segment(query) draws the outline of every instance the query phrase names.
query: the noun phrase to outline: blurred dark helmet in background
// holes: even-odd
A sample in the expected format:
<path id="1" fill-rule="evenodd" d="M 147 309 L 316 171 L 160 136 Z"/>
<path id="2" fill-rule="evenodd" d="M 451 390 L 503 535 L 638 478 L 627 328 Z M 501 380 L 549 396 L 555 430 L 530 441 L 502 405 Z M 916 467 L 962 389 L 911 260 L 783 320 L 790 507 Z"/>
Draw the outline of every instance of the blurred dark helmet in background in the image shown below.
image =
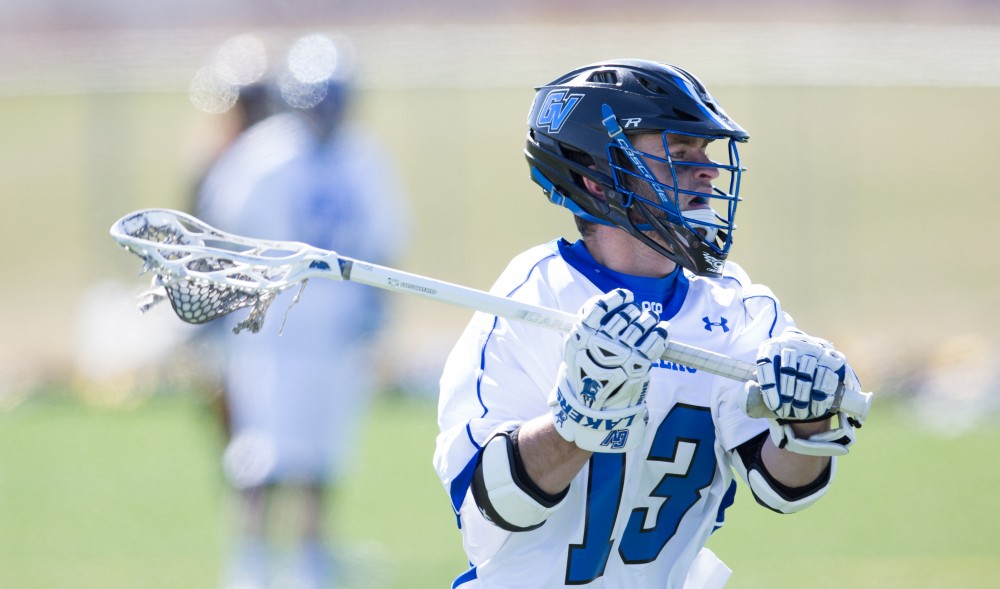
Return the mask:
<path id="1" fill-rule="evenodd" d="M 205 112 L 219 114 L 234 110 L 240 119 L 240 128 L 245 129 L 275 113 L 282 106 L 274 100 L 274 82 L 268 78 L 270 68 L 267 45 L 261 38 L 252 34 L 243 34 L 228 39 L 214 52 L 208 64 L 198 70 L 192 81 L 189 96 L 195 107 Z"/>
<path id="2" fill-rule="evenodd" d="M 277 75 L 276 84 L 281 99 L 288 107 L 303 112 L 321 135 L 329 135 L 337 129 L 342 121 L 351 97 L 356 66 L 353 48 L 347 40 L 320 34 L 311 34 L 299 38 L 292 43 Z"/>

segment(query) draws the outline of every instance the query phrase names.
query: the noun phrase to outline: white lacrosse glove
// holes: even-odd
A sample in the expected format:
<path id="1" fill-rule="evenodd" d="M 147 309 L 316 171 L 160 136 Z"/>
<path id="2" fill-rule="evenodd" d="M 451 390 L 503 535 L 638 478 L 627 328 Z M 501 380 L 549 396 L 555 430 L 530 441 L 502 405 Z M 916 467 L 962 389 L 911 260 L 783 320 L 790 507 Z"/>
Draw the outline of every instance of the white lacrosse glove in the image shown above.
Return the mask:
<path id="1" fill-rule="evenodd" d="M 855 438 L 855 426 L 860 427 L 860 423 L 837 410 L 843 386 L 860 390 L 858 380 L 843 354 L 835 350 L 830 342 L 795 331 L 789 330 L 777 337 L 762 342 L 758 349 L 756 368 L 757 382 L 747 382 L 747 392 L 759 387 L 763 401 L 774 414 L 769 423 L 771 438 L 778 447 L 802 454 L 824 456 L 845 455 Z M 838 427 L 806 438 L 797 437 L 790 424 L 796 422 L 810 422 L 828 419 L 837 414 Z"/>
<path id="2" fill-rule="evenodd" d="M 563 438 L 588 451 L 618 453 L 627 452 L 642 444 L 648 419 L 645 398 L 651 364 L 659 360 L 666 348 L 668 335 L 666 322 L 659 322 L 656 313 L 641 311 L 633 302 L 632 292 L 617 288 L 610 293 L 590 299 L 581 310 L 582 319 L 572 329 L 565 339 L 564 358 L 560 366 L 558 379 L 549 401 L 556 429 Z"/>

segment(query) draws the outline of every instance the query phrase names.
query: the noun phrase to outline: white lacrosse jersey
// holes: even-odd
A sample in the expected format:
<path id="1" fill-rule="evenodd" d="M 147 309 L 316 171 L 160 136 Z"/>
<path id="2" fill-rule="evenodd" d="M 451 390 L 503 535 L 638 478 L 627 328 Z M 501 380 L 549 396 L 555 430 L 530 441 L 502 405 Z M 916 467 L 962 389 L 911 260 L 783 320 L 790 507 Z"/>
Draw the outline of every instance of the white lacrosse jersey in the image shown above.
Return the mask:
<path id="1" fill-rule="evenodd" d="M 296 304 L 297 287 L 275 297 L 260 333 L 231 334 L 231 328 L 247 317 L 247 310 L 239 310 L 217 322 L 227 329 L 219 337 L 225 352 L 224 376 L 235 436 L 227 451 L 227 473 L 237 486 L 259 484 L 263 481 L 326 480 L 339 476 L 356 453 L 356 434 L 374 384 L 373 338 L 386 313 L 384 293 L 361 284 L 317 279 L 309 281 Z M 270 117 L 250 128 L 236 141 L 203 182 L 198 214 L 207 222 L 229 232 L 263 239 L 297 241 L 375 263 L 388 263 L 401 253 L 409 228 L 409 206 L 386 152 L 368 134 L 346 125 L 331 138 L 320 141 L 301 117 L 288 112 Z"/>
<path id="2" fill-rule="evenodd" d="M 647 399 L 649 421 L 643 446 L 624 454 L 596 454 L 571 483 L 567 497 L 543 525 L 530 531 L 507 532 L 483 518 L 469 489 L 480 449 L 494 434 L 549 412 L 547 401 L 556 381 L 563 351 L 563 333 L 477 312 L 451 352 L 442 375 L 435 467 L 456 511 L 471 569 L 458 578 L 455 586 L 464 589 L 584 587 L 606 589 L 682 589 L 693 560 L 722 521 L 724 508 L 732 503 L 735 491 L 730 454 L 737 446 L 767 429 L 767 421 L 748 418 L 739 407 L 744 384 L 663 360 L 651 369 Z M 632 291 L 639 306 L 657 311 L 669 324 L 669 338 L 752 363 L 760 342 L 778 334 L 793 323 L 768 288 L 752 284 L 742 268 L 729 261 L 721 278 L 700 277 L 679 269 L 663 279 L 627 276 L 598 265 L 580 241 L 574 244 L 560 240 L 528 250 L 512 261 L 491 291 L 524 302 L 576 313 L 590 297 L 621 287 Z"/>

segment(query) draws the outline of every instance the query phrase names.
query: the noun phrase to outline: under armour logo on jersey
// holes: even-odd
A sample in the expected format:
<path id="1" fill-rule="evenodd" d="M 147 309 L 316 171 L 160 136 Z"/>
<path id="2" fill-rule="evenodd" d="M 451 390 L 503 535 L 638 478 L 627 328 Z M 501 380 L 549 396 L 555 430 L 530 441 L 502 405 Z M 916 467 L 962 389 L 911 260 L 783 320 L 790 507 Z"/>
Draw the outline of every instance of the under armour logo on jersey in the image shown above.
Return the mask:
<path id="1" fill-rule="evenodd" d="M 730 331 L 727 325 L 727 318 L 723 317 L 720 318 L 720 321 L 716 322 L 711 321 L 708 316 L 702 318 L 705 324 L 705 330 L 712 331 L 714 327 L 720 327 L 723 333 Z"/>
<path id="2" fill-rule="evenodd" d="M 628 439 L 629 430 L 612 430 L 599 445 L 612 448 L 613 449 L 619 449 L 625 447 Z"/>
<path id="3" fill-rule="evenodd" d="M 552 133 L 558 133 L 570 114 L 583 98 L 583 94 L 570 94 L 564 89 L 551 90 L 545 98 L 536 121 L 536 126 L 547 129 Z"/>
<path id="4" fill-rule="evenodd" d="M 602 387 L 598 381 L 590 377 L 584 377 L 583 382 L 583 389 L 580 394 L 580 397 L 583 403 L 588 407 L 593 407 L 593 405 L 596 401 L 596 396 Z"/>

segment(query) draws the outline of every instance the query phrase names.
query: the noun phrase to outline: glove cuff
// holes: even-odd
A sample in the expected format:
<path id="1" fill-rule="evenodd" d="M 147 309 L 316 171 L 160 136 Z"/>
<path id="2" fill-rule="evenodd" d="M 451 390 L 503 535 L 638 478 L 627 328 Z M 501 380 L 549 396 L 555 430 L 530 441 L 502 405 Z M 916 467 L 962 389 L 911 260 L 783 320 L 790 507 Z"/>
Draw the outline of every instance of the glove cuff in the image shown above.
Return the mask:
<path id="1" fill-rule="evenodd" d="M 564 439 L 587 451 L 605 453 L 623 453 L 635 449 L 643 441 L 648 414 L 644 403 L 622 409 L 594 410 L 588 407 L 564 384 L 553 389 L 549 403 L 555 428 Z"/>
<path id="2" fill-rule="evenodd" d="M 818 456 L 843 456 L 849 452 L 849 447 L 855 442 L 854 427 L 843 412 L 838 415 L 840 426 L 835 429 L 815 434 L 806 438 L 798 438 L 790 425 L 780 423 L 780 420 L 769 420 L 769 427 L 771 439 L 776 446 L 799 454 Z"/>

